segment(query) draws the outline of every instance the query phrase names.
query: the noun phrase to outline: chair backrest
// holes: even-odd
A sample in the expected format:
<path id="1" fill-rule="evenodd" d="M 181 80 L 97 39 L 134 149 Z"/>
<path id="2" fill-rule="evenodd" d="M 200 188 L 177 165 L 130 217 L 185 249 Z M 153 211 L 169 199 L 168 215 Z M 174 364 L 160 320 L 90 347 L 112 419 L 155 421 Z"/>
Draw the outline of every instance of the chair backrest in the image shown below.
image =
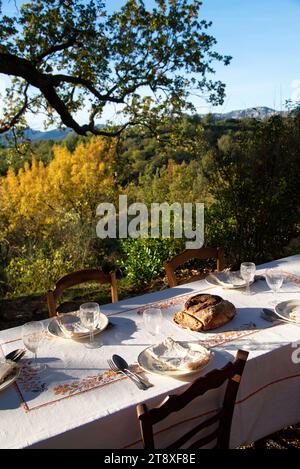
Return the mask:
<path id="1" fill-rule="evenodd" d="M 184 391 L 180 394 L 176 395 L 168 395 L 161 404 L 151 409 L 144 404 L 137 405 L 137 414 L 140 425 L 142 440 L 145 449 L 155 449 L 154 440 L 153 426 L 167 417 L 172 413 L 179 411 L 196 398 L 204 394 L 209 390 L 218 388 L 228 380 L 222 407 L 216 414 L 197 425 L 183 435 L 177 438 L 178 439 L 166 448 L 169 449 L 179 449 L 193 438 L 193 443 L 187 448 L 200 448 L 216 440 L 215 448 L 228 449 L 229 447 L 231 424 L 233 415 L 235 402 L 241 378 L 248 355 L 246 351 L 238 350 L 234 363 L 230 362 L 221 369 L 211 371 L 205 376 L 197 379 Z M 198 432 L 218 422 L 217 426 L 212 432 L 201 438 L 197 437 Z M 194 437 L 199 438 L 195 442 Z"/>
<path id="2" fill-rule="evenodd" d="M 47 296 L 47 300 L 49 315 L 51 317 L 56 315 L 56 303 L 58 299 L 62 295 L 63 291 L 73 286 L 89 282 L 97 282 L 101 284 L 110 283 L 111 287 L 111 295 L 113 303 L 118 301 L 117 287 L 116 280 L 116 276 L 115 272 L 110 272 L 110 274 L 106 274 L 101 271 L 97 269 L 88 269 L 75 272 L 67 275 L 63 277 L 57 282 L 54 290 L 48 291 Z"/>
<path id="3" fill-rule="evenodd" d="M 216 259 L 217 267 L 217 271 L 221 271 L 225 268 L 224 259 L 224 253 L 223 249 L 219 247 L 215 248 L 205 247 L 207 248 L 193 249 L 188 249 L 179 254 L 175 256 L 169 261 L 164 261 L 164 266 L 170 288 L 179 284 L 176 277 L 175 270 L 180 266 L 191 260 L 195 259 L 204 260 L 212 259 Z"/>

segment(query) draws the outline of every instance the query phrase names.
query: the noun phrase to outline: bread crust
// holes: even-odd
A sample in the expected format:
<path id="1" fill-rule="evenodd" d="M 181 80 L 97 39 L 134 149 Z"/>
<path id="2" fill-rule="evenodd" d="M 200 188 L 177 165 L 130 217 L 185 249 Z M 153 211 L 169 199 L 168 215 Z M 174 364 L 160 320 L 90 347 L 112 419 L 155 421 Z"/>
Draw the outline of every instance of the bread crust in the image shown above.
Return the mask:
<path id="1" fill-rule="evenodd" d="M 185 304 L 185 310 L 175 313 L 174 317 L 174 321 L 181 326 L 196 331 L 205 331 L 221 327 L 232 319 L 236 313 L 236 309 L 232 303 L 216 295 L 203 294 L 199 294 L 190 298 Z"/>

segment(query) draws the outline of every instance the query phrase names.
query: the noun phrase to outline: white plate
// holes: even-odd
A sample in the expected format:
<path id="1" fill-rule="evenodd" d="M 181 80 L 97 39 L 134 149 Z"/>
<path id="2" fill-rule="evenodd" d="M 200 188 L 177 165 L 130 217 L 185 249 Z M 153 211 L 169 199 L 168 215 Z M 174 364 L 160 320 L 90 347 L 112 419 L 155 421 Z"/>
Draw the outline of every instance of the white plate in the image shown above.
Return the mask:
<path id="1" fill-rule="evenodd" d="M 220 282 L 219 282 L 213 277 L 218 277 L 218 275 L 223 274 L 224 276 L 224 273 L 220 273 L 216 272 L 213 275 L 209 274 L 205 279 L 209 284 L 215 286 L 219 286 L 223 288 L 232 289 L 236 289 L 245 288 L 247 284 L 246 283 L 245 281 L 244 283 L 237 285 L 235 285 L 229 282 L 227 283 L 220 280 Z M 250 284 L 251 286 L 254 282 L 254 280 L 250 282 Z"/>
<path id="2" fill-rule="evenodd" d="M 88 338 L 90 334 L 89 333 L 82 333 L 78 334 L 78 337 L 72 337 L 66 336 L 62 329 L 60 328 L 59 323 L 58 323 L 56 318 L 54 318 L 49 322 L 48 326 L 48 330 L 51 335 L 62 338 L 66 339 L 79 340 Z M 105 330 L 108 325 L 109 321 L 108 317 L 102 313 L 99 313 L 99 322 L 97 327 L 94 331 L 94 335 L 96 335 Z"/>
<path id="3" fill-rule="evenodd" d="M 300 310 L 300 300 L 291 300 L 285 301 L 280 303 L 275 306 L 275 313 L 281 318 L 287 320 L 292 323 L 300 324 L 300 322 L 290 318 L 290 313 L 292 313 L 295 309 Z"/>
<path id="4" fill-rule="evenodd" d="M 13 374 L 6 378 L 0 385 L 0 391 L 4 390 L 5 389 L 15 382 L 18 377 L 20 373 L 20 368 L 16 368 L 18 369 L 15 369 Z"/>
<path id="5" fill-rule="evenodd" d="M 154 358 L 148 351 L 152 346 L 148 347 L 140 353 L 137 360 L 140 367 L 144 369 L 145 371 L 156 374 L 160 374 L 170 376 L 180 376 L 192 374 L 196 373 L 200 371 L 206 367 L 212 359 L 213 355 L 212 351 L 208 361 L 204 365 L 193 370 L 178 370 L 170 369 L 166 364 L 165 368 L 163 362 Z M 192 350 L 196 350 L 195 351 L 203 349 L 203 346 L 196 342 L 178 342 L 182 345 L 187 346 Z"/>

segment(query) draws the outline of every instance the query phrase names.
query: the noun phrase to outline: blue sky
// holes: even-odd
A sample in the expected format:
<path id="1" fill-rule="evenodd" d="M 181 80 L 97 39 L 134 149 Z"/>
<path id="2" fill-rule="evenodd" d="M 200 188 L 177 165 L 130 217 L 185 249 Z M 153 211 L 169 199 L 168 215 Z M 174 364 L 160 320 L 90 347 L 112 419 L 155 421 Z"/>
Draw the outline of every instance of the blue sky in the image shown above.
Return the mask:
<path id="1" fill-rule="evenodd" d="M 203 0 L 202 12 L 205 19 L 214 21 L 210 32 L 219 41 L 216 47 L 217 51 L 233 57 L 231 64 L 227 68 L 220 64 L 216 64 L 216 79 L 222 80 L 226 85 L 226 97 L 223 107 L 212 107 L 199 98 L 194 100 L 198 113 L 213 112 L 226 112 L 236 109 L 259 106 L 266 106 L 280 110 L 284 108 L 286 100 L 293 98 L 300 100 L 300 0 Z M 40 128 L 40 120 L 37 116 L 30 119 L 31 126 L 36 129 Z M 120 0 L 106 3 L 117 8 L 124 2 Z M 12 0 L 3 0 L 3 4 L 13 8 L 14 4 Z M 0 74 L 0 91 L 4 84 L 4 76 Z M 153 0 L 145 0 L 146 5 L 153 5 Z M 80 117 L 84 119 L 84 111 Z"/>
<path id="2" fill-rule="evenodd" d="M 234 56 L 229 67 L 217 66 L 216 71 L 216 77 L 227 84 L 227 97 L 223 106 L 217 110 L 226 112 L 230 110 L 263 105 L 282 110 L 286 100 L 300 96 L 300 59 L 299 55 L 300 41 L 300 0 L 203 0 L 203 11 L 204 17 L 213 21 L 211 32 L 218 40 L 217 51 Z"/>

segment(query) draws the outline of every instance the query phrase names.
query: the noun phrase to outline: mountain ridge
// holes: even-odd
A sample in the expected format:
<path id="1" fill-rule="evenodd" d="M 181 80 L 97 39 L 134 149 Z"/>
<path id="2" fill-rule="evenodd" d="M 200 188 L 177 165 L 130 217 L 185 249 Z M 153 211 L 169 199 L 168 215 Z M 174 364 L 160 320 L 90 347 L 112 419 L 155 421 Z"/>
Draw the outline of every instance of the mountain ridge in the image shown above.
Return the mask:
<path id="1" fill-rule="evenodd" d="M 230 111 L 226 113 L 208 113 L 216 120 L 239 119 L 250 118 L 263 119 L 269 117 L 273 115 L 282 115 L 286 113 L 283 111 L 278 111 L 274 109 L 270 108 L 266 106 L 258 106 L 255 107 Z M 206 117 L 204 116 L 208 114 L 201 114 L 201 117 Z"/>

